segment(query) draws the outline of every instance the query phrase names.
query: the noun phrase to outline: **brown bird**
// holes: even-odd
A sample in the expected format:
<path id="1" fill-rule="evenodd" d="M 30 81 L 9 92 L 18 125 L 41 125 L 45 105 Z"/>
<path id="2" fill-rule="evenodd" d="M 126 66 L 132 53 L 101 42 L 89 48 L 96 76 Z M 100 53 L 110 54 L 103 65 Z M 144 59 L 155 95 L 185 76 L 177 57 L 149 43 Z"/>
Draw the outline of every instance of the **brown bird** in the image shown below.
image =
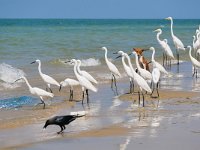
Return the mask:
<path id="1" fill-rule="evenodd" d="M 141 67 L 149 71 L 150 73 L 149 63 L 151 62 L 148 62 L 145 58 L 142 53 L 147 50 L 149 50 L 149 49 L 135 48 L 133 48 L 133 51 L 135 51 L 139 57 L 139 61 L 141 61 L 139 63 Z"/>

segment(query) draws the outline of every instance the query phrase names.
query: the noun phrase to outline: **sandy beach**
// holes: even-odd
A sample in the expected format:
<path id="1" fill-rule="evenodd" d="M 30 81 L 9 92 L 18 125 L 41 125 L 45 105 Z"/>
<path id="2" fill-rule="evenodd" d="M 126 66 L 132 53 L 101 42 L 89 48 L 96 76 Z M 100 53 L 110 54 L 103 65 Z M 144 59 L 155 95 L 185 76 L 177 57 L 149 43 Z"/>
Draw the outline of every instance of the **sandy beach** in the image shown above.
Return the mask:
<path id="1" fill-rule="evenodd" d="M 94 93 L 90 92 L 90 100 L 88 105 L 85 101 L 83 106 L 80 101 L 81 97 L 80 87 L 75 87 L 75 101 L 69 102 L 68 99 L 69 97 L 68 88 L 63 88 L 60 93 L 56 87 L 53 90 L 56 96 L 51 100 L 46 100 L 47 105 L 46 109 L 42 109 L 42 106 L 24 106 L 20 108 L 4 110 L 1 110 L 0 119 L 0 145 L 1 149 L 60 149 L 64 148 L 79 149 L 108 149 L 120 149 L 120 150 L 136 148 L 137 149 L 146 149 L 152 147 L 149 149 L 187 149 L 191 148 L 195 150 L 200 146 L 198 140 L 200 135 L 200 131 L 198 127 L 200 123 L 200 108 L 199 93 L 194 90 L 192 84 L 188 84 L 187 90 L 181 90 L 175 87 L 183 86 L 185 85 L 185 81 L 173 86 L 174 89 L 168 89 L 165 82 L 166 78 L 169 84 L 173 82 L 174 78 L 163 77 L 161 81 L 160 98 L 150 98 L 150 95 L 145 95 L 145 107 L 138 107 L 137 97 L 137 93 L 131 94 L 123 94 L 128 92 L 129 83 L 126 78 L 119 80 L 118 85 L 118 89 L 119 95 L 116 95 L 110 88 L 109 79 L 107 83 L 102 82 L 98 86 L 98 92 Z M 75 111 L 83 111 L 83 110 L 87 112 L 86 116 L 76 120 L 66 127 L 66 129 L 63 134 L 58 135 L 56 132 L 61 129 L 57 126 L 50 126 L 45 130 L 42 129 L 46 120 L 51 117 L 57 115 L 65 115 Z M 23 86 L 12 92 L 28 93 L 27 92 L 26 86 Z M 182 76 L 176 76 L 181 80 Z M 35 80 L 35 79 L 31 80 L 32 84 Z M 189 65 L 187 62 L 185 66 Z M 192 77 L 190 77 L 192 83 Z"/>

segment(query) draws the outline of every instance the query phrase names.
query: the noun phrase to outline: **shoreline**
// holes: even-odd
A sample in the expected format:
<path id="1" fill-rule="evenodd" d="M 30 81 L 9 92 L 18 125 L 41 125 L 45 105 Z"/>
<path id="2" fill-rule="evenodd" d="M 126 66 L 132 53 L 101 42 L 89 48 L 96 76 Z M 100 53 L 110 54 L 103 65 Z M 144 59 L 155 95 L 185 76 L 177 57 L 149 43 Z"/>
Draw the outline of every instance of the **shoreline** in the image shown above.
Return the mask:
<path id="1" fill-rule="evenodd" d="M 67 102 L 64 101 L 59 103 L 53 103 L 55 104 L 48 106 L 45 110 L 41 109 L 41 107 L 34 109 L 25 109 L 21 110 L 22 114 L 24 110 L 26 113 L 25 117 L 13 119 L 7 120 L 9 121 L 4 121 L 0 126 L 0 132 L 12 129 L 17 131 L 19 127 L 20 128 L 21 128 L 36 124 L 36 126 L 39 122 L 40 126 L 42 126 L 47 118 L 60 113 L 66 109 L 72 106 L 77 105 L 76 102 L 68 102 L 68 100 L 67 105 L 63 105 Z M 131 129 L 130 128 L 119 123 L 120 124 L 107 125 L 87 130 L 81 130 L 74 134 L 69 134 L 69 135 L 66 133 L 71 131 L 66 131 L 64 133 L 64 138 L 75 139 L 96 137 L 94 138 L 103 137 L 113 137 L 117 136 L 128 135 Z M 173 91 L 162 90 L 161 91 L 159 101 L 163 101 L 165 102 L 172 101 L 176 102 L 176 105 L 187 104 L 200 104 L 200 102 L 195 101 L 191 103 L 191 99 L 192 100 L 199 96 L 200 95 L 196 92 Z M 51 133 L 51 135 L 55 136 L 57 136 L 52 139 L 48 139 L 48 137 L 46 140 L 38 141 L 33 139 L 25 144 L 20 145 L 22 144 L 13 145 L 13 147 L 17 146 L 23 148 L 26 144 L 30 146 L 36 144 L 42 143 L 45 141 L 59 140 L 58 136 L 56 135 L 55 135 L 55 131 L 59 129 L 58 127 L 51 127 L 46 131 Z M 130 114 L 130 112 L 140 113 L 144 113 L 144 111 L 155 111 L 159 112 L 160 111 L 156 109 L 150 105 L 147 106 L 143 108 L 141 107 L 129 108 L 131 109 L 127 110 Z M 119 98 L 122 102 L 131 101 L 132 101 L 132 94 L 127 94 L 129 95 L 125 95 L 119 96 Z M 12 113 L 12 111 L 8 110 L 7 111 L 8 114 Z M 27 113 L 28 112 L 31 113 L 31 119 L 30 117 Z M 11 147 L 7 145 L 7 146 L 3 148 L 11 148 L 12 146 Z M 93 118 L 89 113 L 89 119 Z M 183 98 L 186 102 L 181 102 Z M 36 110 L 36 112 L 32 112 L 32 110 Z M 84 120 L 86 119 L 87 121 L 87 115 Z M 146 100 L 149 101 L 153 99 L 151 99 Z M 158 100 L 156 99 L 152 98 L 154 99 L 152 100 Z M 35 115 L 37 115 L 36 119 Z M 51 130 L 53 130 L 53 134 L 52 132 Z M 21 116 L 20 112 L 19 113 Z"/>
<path id="2" fill-rule="evenodd" d="M 74 88 L 75 92 L 74 96 L 76 101 L 70 102 L 68 101 L 69 95 L 69 88 L 64 87 L 60 93 L 57 87 L 53 87 L 53 91 L 55 95 L 52 101 L 50 99 L 44 102 L 51 103 L 51 105 L 47 105 L 46 109 L 42 109 L 42 106 L 26 106 L 22 107 L 17 110 L 12 109 L 10 110 L 1 110 L 0 119 L 0 148 L 12 149 L 16 148 L 23 149 L 28 149 L 31 147 L 43 146 L 53 149 L 47 145 L 50 143 L 59 143 L 60 140 L 78 140 L 83 141 L 87 139 L 91 140 L 93 138 L 97 140 L 94 143 L 99 140 L 97 139 L 114 138 L 114 143 L 123 137 L 143 134 L 143 130 L 152 130 L 152 128 L 156 127 L 172 117 L 172 118 L 178 114 L 182 117 L 182 116 L 194 115 L 199 108 L 200 101 L 198 101 L 200 94 L 194 90 L 187 90 L 194 87 L 191 85 L 184 90 L 176 87 L 181 85 L 186 86 L 186 83 L 178 82 L 177 78 L 182 81 L 184 78 L 178 76 L 174 78 L 163 77 L 161 83 L 160 96 L 158 99 L 150 98 L 150 95 L 145 95 L 145 107 L 138 107 L 137 94 L 129 94 L 116 96 L 110 88 L 110 83 L 108 79 L 98 85 L 99 91 L 96 93 L 90 92 L 90 102 L 88 106 L 85 100 L 83 107 L 80 100 L 81 98 L 81 87 L 77 86 Z M 61 115 L 68 114 L 72 111 L 82 111 L 83 109 L 89 113 L 84 118 L 78 119 L 66 127 L 66 129 L 63 135 L 56 135 L 59 128 L 58 126 L 50 126 L 45 131 L 41 131 L 46 119 L 56 115 Z M 129 89 L 129 82 L 127 78 L 122 78 L 117 82 L 118 88 L 120 94 L 126 93 Z M 12 91 L 21 95 L 26 95 L 28 91 L 25 83 L 20 83 L 22 86 Z M 167 79 L 171 85 L 176 79 L 178 84 L 169 90 L 165 85 Z M 30 80 L 30 82 L 41 86 L 42 84 L 41 80 L 37 81 L 38 77 Z M 195 129 L 194 132 L 198 133 L 199 131 Z M 18 137 L 20 132 L 21 134 L 20 138 Z M 8 139 L 14 142 L 8 142 Z M 156 121 L 160 119 L 160 123 Z M 151 133 L 153 137 L 155 133 Z M 152 121 L 155 126 L 152 126 Z"/>

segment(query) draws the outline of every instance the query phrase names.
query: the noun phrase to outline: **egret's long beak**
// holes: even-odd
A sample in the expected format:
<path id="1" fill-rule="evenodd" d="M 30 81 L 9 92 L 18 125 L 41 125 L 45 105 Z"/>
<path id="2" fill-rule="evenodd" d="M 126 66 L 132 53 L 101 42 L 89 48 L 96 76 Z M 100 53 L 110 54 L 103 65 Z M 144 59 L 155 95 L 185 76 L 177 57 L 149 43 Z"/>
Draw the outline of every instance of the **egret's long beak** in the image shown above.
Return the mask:
<path id="1" fill-rule="evenodd" d="M 69 60 L 64 63 L 67 63 L 72 62 Z"/>
<path id="2" fill-rule="evenodd" d="M 29 64 L 37 63 L 36 62 L 36 61 L 34 61 Z"/>
<path id="3" fill-rule="evenodd" d="M 13 82 L 16 82 L 22 79 L 20 78 L 15 81 Z"/>
<path id="4" fill-rule="evenodd" d="M 158 32 L 158 29 L 157 29 L 152 32 Z"/>
<path id="5" fill-rule="evenodd" d="M 128 56 L 132 55 L 132 52 L 128 54 Z"/>
<path id="6" fill-rule="evenodd" d="M 60 83 L 59 93 L 61 91 L 62 85 Z"/>
<path id="7" fill-rule="evenodd" d="M 118 54 L 118 52 L 114 52 L 113 54 Z"/>
<path id="8" fill-rule="evenodd" d="M 120 55 L 115 58 L 116 59 L 121 58 L 123 56 Z"/>
<path id="9" fill-rule="evenodd" d="M 164 19 L 166 20 L 171 20 L 168 18 L 168 17 Z"/>
<path id="10" fill-rule="evenodd" d="M 142 49 L 142 52 L 150 50 L 148 49 Z"/>

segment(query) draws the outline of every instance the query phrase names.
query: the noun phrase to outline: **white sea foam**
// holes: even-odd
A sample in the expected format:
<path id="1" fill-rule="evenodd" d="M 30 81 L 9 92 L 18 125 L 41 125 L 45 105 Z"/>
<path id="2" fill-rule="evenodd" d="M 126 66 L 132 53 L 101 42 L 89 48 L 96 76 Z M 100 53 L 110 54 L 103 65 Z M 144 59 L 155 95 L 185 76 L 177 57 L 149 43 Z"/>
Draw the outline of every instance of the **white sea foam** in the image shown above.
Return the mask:
<path id="1" fill-rule="evenodd" d="M 81 66 L 97 66 L 101 64 L 100 60 L 99 59 L 89 58 L 90 59 L 85 59 L 81 60 L 82 64 Z"/>
<path id="2" fill-rule="evenodd" d="M 14 82 L 22 76 L 25 76 L 25 74 L 22 70 L 12 67 L 12 66 L 5 63 L 1 63 L 3 64 L 0 64 L 0 82 L 1 80 L 0 86 L 4 88 L 15 88 L 19 86 L 16 84 L 11 84 Z"/>
<path id="3" fill-rule="evenodd" d="M 87 67 L 88 66 L 96 66 L 101 65 L 101 63 L 99 59 L 91 58 L 87 58 L 89 59 L 82 59 L 81 62 L 82 62 L 81 66 Z M 66 64 L 65 62 L 70 60 L 66 59 L 59 59 L 59 62 Z M 68 63 L 70 65 L 74 65 L 69 63 Z"/>

